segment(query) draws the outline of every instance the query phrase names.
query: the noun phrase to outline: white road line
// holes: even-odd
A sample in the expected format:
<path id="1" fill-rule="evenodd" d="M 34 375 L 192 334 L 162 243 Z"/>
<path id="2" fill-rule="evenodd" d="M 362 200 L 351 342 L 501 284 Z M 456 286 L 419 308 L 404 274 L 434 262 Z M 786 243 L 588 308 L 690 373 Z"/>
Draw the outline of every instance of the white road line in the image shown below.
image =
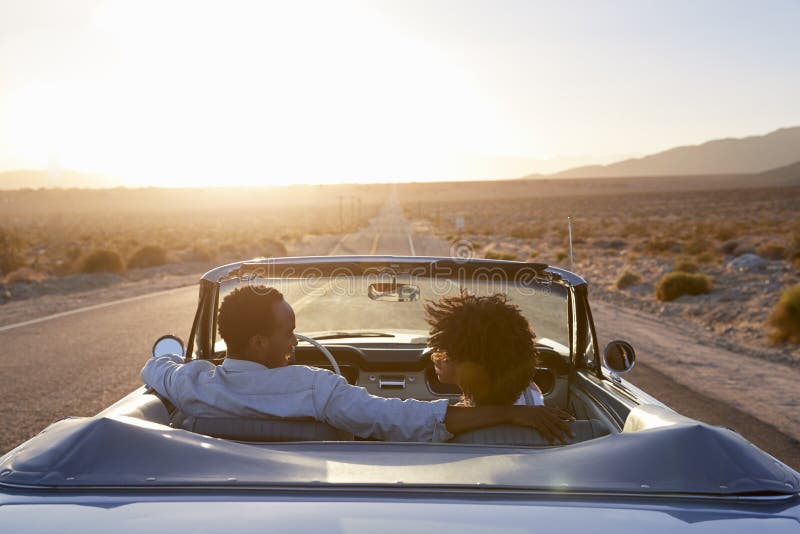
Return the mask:
<path id="1" fill-rule="evenodd" d="M 409 233 L 408 236 L 408 243 L 411 257 L 412 256 L 416 256 L 416 254 L 413 242 L 411 233 Z"/>
<path id="2" fill-rule="evenodd" d="M 378 243 L 381 235 L 379 231 L 375 235 L 369 254 L 374 255 L 377 249 Z"/>
<path id="3" fill-rule="evenodd" d="M 342 236 L 342 237 L 331 250 L 327 255 L 331 256 L 334 255 L 338 248 L 343 244 L 345 240 L 350 234 L 346 234 Z"/>
<path id="4" fill-rule="evenodd" d="M 295 302 L 292 306 L 295 313 L 297 313 L 318 298 L 326 294 L 331 288 L 331 282 L 329 281 L 326 285 L 326 287 L 323 287 L 312 290 L 309 294 L 303 296 Z"/>
<path id="5" fill-rule="evenodd" d="M 112 306 L 144 299 L 156 296 L 169 294 L 183 290 L 192 287 L 196 287 L 196 284 L 192 284 L 175 288 L 117 300 L 78 308 L 26 321 L 3 326 L 0 326 L 0 332 L 6 331 L 21 327 L 43 322 L 54 319 L 67 316 Z"/>

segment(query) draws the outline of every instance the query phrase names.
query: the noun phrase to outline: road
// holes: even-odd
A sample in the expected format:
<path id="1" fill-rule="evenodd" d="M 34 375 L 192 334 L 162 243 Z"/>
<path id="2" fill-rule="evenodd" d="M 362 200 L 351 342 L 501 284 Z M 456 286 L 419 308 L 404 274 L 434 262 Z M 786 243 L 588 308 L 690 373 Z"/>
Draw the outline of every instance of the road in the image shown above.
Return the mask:
<path id="1" fill-rule="evenodd" d="M 150 353 L 153 341 L 165 333 L 174 333 L 187 339 L 197 299 L 196 285 L 126 302 L 87 310 L 0 331 L 0 349 L 2 394 L 0 400 L 1 452 L 12 448 L 61 417 L 93 415 L 140 385 L 139 370 Z M 796 469 L 800 468 L 800 449 L 797 440 L 714 396 L 701 393 L 701 388 L 675 380 L 641 359 L 627 378 L 681 413 L 712 423 L 733 427 L 756 444 Z M 429 234 L 416 232 L 396 202 L 390 201 L 370 224 L 336 242 L 327 252 L 334 255 L 356 254 L 451 255 L 451 244 Z M 598 302 L 594 311 L 602 342 L 615 338 L 627 339 L 636 343 L 643 334 L 643 325 L 633 320 L 620 320 L 620 310 Z M 662 345 L 657 350 L 671 350 L 662 344 L 673 336 L 666 327 L 647 322 L 648 330 L 657 329 Z M 685 345 L 692 342 L 684 339 L 673 349 L 709 351 L 709 347 Z M 294 305 L 304 308 L 313 298 Z M 640 354 L 647 354 L 647 347 L 638 346 Z"/>

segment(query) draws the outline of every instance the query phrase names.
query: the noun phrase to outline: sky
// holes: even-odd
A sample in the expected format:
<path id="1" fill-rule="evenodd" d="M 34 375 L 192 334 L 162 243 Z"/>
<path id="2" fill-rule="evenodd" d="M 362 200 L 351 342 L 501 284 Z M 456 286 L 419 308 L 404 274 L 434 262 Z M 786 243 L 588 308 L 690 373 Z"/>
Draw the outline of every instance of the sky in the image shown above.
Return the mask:
<path id="1" fill-rule="evenodd" d="M 800 123 L 800 1 L 620 0 L 613 1 L 455 0 L 225 2 L 179 1 L 0 0 L 0 169 L 69 169 L 108 175 L 129 185 L 195 186 L 511 178 L 539 172 L 548 173 L 583 164 L 605 163 L 717 138 L 757 135 Z"/>

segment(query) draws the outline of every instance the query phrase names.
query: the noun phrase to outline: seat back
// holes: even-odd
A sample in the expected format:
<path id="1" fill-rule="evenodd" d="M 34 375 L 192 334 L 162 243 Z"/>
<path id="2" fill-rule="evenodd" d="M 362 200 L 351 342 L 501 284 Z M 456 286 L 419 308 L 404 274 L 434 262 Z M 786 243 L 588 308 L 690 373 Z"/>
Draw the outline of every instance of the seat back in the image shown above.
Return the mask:
<path id="1" fill-rule="evenodd" d="M 449 442 L 453 443 L 534 446 L 545 446 L 552 445 L 536 430 L 529 427 L 510 425 L 499 425 L 493 427 L 489 427 L 458 434 Z M 575 437 L 565 439 L 567 444 L 572 444 L 603 436 L 610 434 L 610 430 L 605 423 L 595 419 L 573 421 L 568 424 Z"/>
<path id="2" fill-rule="evenodd" d="M 198 433 L 220 438 L 242 441 L 271 442 L 304 441 L 353 441 L 353 434 L 342 431 L 324 423 L 311 419 L 248 418 L 222 417 L 197 417 L 187 416 L 181 424 L 183 429 Z"/>

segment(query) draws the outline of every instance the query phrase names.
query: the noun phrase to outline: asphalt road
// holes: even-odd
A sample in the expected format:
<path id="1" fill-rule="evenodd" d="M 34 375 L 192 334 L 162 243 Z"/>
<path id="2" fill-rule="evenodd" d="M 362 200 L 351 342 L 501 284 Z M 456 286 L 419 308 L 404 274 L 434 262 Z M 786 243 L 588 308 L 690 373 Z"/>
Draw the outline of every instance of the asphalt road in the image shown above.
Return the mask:
<path id="1" fill-rule="evenodd" d="M 133 301 L 85 311 L 15 328 L 0 331 L 0 383 L 2 387 L 0 398 L 0 451 L 6 451 L 27 439 L 57 419 L 69 416 L 88 416 L 96 413 L 140 385 L 139 370 L 149 355 L 153 343 L 161 334 L 174 333 L 187 339 L 197 299 L 197 288 L 192 286 Z M 687 387 L 640 361 L 627 378 L 649 393 L 685 415 L 736 429 L 751 441 L 796 469 L 800 469 L 800 448 L 797 441 L 774 427 L 727 404 Z M 451 244 L 429 235 L 416 234 L 396 203 L 390 202 L 376 219 L 357 232 L 344 236 L 328 253 L 335 255 L 345 254 L 452 255 Z M 615 320 L 611 312 L 599 305 L 595 312 L 595 319 L 602 333 L 601 341 L 613 338 L 625 338 L 635 342 L 638 334 L 635 328 Z M 314 300 L 297 295 L 298 317 L 315 309 L 307 304 Z"/>

